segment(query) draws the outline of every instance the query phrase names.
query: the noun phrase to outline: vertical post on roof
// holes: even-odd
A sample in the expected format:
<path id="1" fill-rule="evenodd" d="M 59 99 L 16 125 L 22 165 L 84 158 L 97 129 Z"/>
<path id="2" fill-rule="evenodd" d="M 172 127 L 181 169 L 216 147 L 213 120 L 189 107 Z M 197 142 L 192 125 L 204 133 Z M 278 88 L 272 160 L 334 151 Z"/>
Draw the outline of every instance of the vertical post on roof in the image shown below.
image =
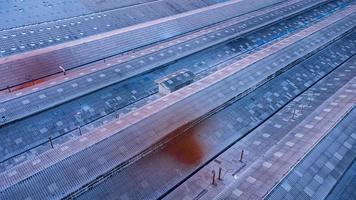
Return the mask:
<path id="1" fill-rule="evenodd" d="M 213 185 L 217 184 L 215 182 L 215 172 L 216 171 L 212 170 L 212 176 L 213 174 L 212 179 L 212 185 Z"/>
<path id="2" fill-rule="evenodd" d="M 240 162 L 242 162 L 244 153 L 244 150 L 242 150 L 240 156 Z"/>
<path id="3" fill-rule="evenodd" d="M 66 71 L 64 67 L 60 66 L 59 67 L 62 71 L 64 76 L 65 74 L 66 76 Z"/>
<path id="4" fill-rule="evenodd" d="M 49 142 L 51 146 L 52 150 L 54 148 L 51 136 L 49 138 Z"/>
<path id="5" fill-rule="evenodd" d="M 218 180 L 222 180 L 221 177 L 222 169 L 223 168 L 219 167 L 218 178 Z"/>
<path id="6" fill-rule="evenodd" d="M 7 86 L 7 89 L 10 94 L 12 92 L 10 86 Z"/>
<path id="7" fill-rule="evenodd" d="M 82 135 L 81 126 L 78 126 L 79 135 Z"/>

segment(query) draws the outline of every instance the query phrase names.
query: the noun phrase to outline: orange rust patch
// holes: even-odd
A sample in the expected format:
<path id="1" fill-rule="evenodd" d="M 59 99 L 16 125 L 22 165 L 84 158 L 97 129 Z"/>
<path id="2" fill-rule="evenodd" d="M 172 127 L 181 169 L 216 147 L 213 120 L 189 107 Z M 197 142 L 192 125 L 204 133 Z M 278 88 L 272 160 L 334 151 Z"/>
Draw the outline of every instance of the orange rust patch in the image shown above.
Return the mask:
<path id="1" fill-rule="evenodd" d="M 196 163 L 200 162 L 203 156 L 203 152 L 201 146 L 197 140 L 194 136 L 194 135 L 188 133 L 188 134 L 184 135 L 184 137 L 179 138 L 179 140 L 173 144 L 169 145 L 165 148 L 165 151 L 172 157 L 178 161 L 185 164 L 192 165 L 196 164 Z"/>

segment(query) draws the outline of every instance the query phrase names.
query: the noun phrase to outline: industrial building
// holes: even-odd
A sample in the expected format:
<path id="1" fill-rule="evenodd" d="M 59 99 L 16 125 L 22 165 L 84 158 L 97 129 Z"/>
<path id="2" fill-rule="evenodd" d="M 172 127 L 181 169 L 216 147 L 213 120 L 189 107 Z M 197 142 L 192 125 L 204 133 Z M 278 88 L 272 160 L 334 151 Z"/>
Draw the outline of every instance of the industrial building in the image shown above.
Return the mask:
<path id="1" fill-rule="evenodd" d="M 62 0 L 2 0 L 0 7 L 0 200 L 76 199 L 85 200 L 149 200 L 153 199 L 174 200 L 254 200 L 258 199 L 273 200 L 355 200 L 356 194 L 356 0 L 86 0 L 82 1 Z"/>

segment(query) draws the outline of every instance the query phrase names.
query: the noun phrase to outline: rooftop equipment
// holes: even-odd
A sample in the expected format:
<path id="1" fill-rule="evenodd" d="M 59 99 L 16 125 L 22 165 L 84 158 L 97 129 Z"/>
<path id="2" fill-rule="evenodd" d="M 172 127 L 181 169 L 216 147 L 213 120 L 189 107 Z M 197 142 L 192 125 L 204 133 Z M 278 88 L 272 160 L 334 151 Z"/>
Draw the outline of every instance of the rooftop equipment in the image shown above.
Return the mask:
<path id="1" fill-rule="evenodd" d="M 194 77 L 195 77 L 194 73 L 186 69 L 182 69 L 159 79 L 155 81 L 158 85 L 160 94 L 166 95 L 182 88 L 194 82 Z"/>

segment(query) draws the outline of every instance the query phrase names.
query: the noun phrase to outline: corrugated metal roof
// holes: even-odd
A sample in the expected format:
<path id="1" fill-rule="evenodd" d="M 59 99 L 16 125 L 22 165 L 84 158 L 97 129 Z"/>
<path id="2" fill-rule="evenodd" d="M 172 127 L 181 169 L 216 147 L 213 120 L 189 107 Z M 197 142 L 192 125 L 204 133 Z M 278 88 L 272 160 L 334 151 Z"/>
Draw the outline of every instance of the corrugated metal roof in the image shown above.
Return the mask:
<path id="1" fill-rule="evenodd" d="M 309 200 L 310 199 L 321 200 L 326 198 L 326 197 L 333 188 L 341 179 L 343 175 L 352 164 L 356 157 L 356 122 L 356 108 L 353 108 L 348 114 L 337 126 L 330 131 L 330 133 L 319 142 L 314 149 L 311 150 L 305 158 L 296 166 L 292 170 L 265 199 L 275 200 L 294 199 L 302 200 L 303 199 Z"/>

